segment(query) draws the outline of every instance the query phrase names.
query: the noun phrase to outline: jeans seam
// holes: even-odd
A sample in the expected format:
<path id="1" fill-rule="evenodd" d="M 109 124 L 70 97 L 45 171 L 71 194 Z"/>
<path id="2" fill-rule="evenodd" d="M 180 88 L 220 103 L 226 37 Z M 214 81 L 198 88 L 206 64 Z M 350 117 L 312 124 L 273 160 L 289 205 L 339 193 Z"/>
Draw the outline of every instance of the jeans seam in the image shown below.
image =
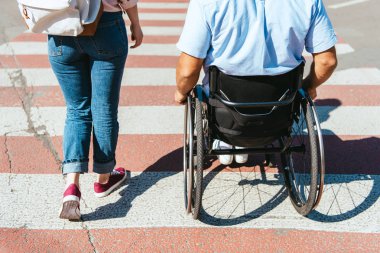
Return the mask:
<path id="1" fill-rule="evenodd" d="M 123 39 L 123 46 L 126 47 L 128 46 L 128 36 L 124 33 L 126 32 L 122 30 L 124 29 L 122 28 L 120 20 L 118 18 L 117 22 L 117 26 L 119 31 L 122 35 Z"/>
<path id="2" fill-rule="evenodd" d="M 85 54 L 85 52 L 80 45 L 79 41 L 77 40 L 79 39 L 74 37 L 73 40 L 74 38 L 74 43 L 75 43 L 79 52 L 83 54 L 84 52 Z"/>

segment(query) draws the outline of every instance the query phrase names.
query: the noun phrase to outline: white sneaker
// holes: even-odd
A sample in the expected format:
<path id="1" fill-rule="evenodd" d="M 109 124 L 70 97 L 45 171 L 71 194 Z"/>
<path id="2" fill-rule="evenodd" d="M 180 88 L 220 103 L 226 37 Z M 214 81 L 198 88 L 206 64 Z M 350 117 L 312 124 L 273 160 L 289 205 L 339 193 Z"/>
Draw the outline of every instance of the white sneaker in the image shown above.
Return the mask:
<path id="1" fill-rule="evenodd" d="M 248 158 L 248 154 L 240 154 L 238 155 L 234 155 L 234 158 L 236 162 L 240 164 L 245 163 L 247 162 Z M 241 147 L 235 146 L 236 149 L 244 149 L 244 147 Z"/>
<path id="2" fill-rule="evenodd" d="M 213 143 L 213 148 L 214 150 L 227 149 L 232 149 L 232 145 L 226 143 L 222 141 L 216 139 Z M 221 164 L 226 165 L 230 165 L 233 161 L 233 155 L 218 155 L 218 158 Z"/>

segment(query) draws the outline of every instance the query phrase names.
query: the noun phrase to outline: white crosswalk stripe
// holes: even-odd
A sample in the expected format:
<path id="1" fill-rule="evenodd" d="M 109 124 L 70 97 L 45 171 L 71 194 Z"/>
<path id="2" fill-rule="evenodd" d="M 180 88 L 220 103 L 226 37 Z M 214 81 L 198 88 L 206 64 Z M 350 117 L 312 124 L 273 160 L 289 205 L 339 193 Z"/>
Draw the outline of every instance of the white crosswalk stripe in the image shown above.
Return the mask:
<path id="1" fill-rule="evenodd" d="M 167 20 L 171 21 L 176 20 L 185 20 L 186 16 L 186 14 L 184 13 L 140 13 L 139 16 L 140 20 Z"/>
<path id="2" fill-rule="evenodd" d="M 380 232 L 378 211 L 380 207 L 380 199 L 374 199 L 371 207 L 365 212 L 359 213 L 350 219 L 338 222 L 332 222 L 343 215 L 349 215 L 356 205 L 365 207 L 367 196 L 378 196 L 380 192 L 380 176 L 373 176 L 367 177 L 359 176 L 331 175 L 326 177 L 327 187 L 324 194 L 323 202 L 313 217 L 331 217 L 330 222 L 321 222 L 300 216 L 294 209 L 283 188 L 283 181 L 274 174 L 268 174 L 265 179 L 258 173 L 253 172 L 208 174 L 204 176 L 213 179 L 207 186 L 204 193 L 203 206 L 205 213 L 203 222 L 193 220 L 190 216 L 186 215 L 183 207 L 182 178 L 181 173 L 153 172 L 142 173 L 133 173 L 128 185 L 106 198 L 100 199 L 93 196 L 92 183 L 94 179 L 94 175 L 84 175 L 82 179 L 82 186 L 83 198 L 86 204 L 81 205 L 82 217 L 85 221 L 87 226 L 92 229 L 114 228 L 157 227 L 204 227 L 218 219 L 222 219 L 226 222 L 236 223 L 238 227 L 247 228 L 273 228 L 315 230 L 346 232 Z M 0 227 L 22 227 L 30 229 L 80 229 L 81 224 L 61 220 L 56 218 L 60 203 L 56 201 L 61 195 L 61 190 L 58 186 L 64 185 L 61 175 L 16 175 L 0 174 L 0 192 L 2 201 L 9 204 L 0 206 Z M 261 181 L 258 185 L 245 185 L 241 183 L 253 180 Z M 244 215 L 256 216 L 256 219 L 245 219 Z M 13 201 L 16 195 L 18 201 Z"/>
<path id="3" fill-rule="evenodd" d="M 335 71 L 331 77 L 326 83 L 326 84 L 335 85 L 380 85 L 380 69 L 378 68 L 349 68 L 351 69 L 339 70 Z"/>
<path id="4" fill-rule="evenodd" d="M 187 9 L 188 7 L 188 3 L 177 3 L 159 2 L 139 2 L 138 5 L 139 8 L 159 9 Z"/>
<path id="5" fill-rule="evenodd" d="M 120 134 L 183 134 L 183 107 L 179 106 L 121 106 L 119 110 Z M 380 118 L 373 115 L 380 115 L 380 106 L 346 106 L 342 107 L 328 106 L 317 107 L 324 135 L 362 135 L 366 136 L 371 135 L 380 136 Z M 44 128 L 39 128 L 42 134 L 46 132 L 51 136 L 62 136 L 66 112 L 65 107 L 32 107 L 31 110 L 32 119 L 35 126 L 44 126 Z M 20 130 L 28 129 L 28 124 L 21 108 L 13 107 L 0 107 L 0 117 L 7 119 L 0 122 L 0 135 L 6 133 L 10 136 L 18 136 Z M 17 133 L 9 133 L 13 129 L 17 129 Z M 32 135 L 25 131 L 24 135 Z"/>
<path id="6" fill-rule="evenodd" d="M 47 44 L 46 42 L 12 42 L 0 46 L 0 55 L 45 55 L 48 53 Z M 142 46 L 136 49 L 128 51 L 130 55 L 146 55 L 169 56 L 178 56 L 180 52 L 177 48 L 175 44 L 143 44 Z M 339 55 L 346 54 L 354 52 L 351 46 L 347 44 L 337 44 L 336 46 L 337 54 Z M 305 51 L 304 56 L 311 55 Z"/>
<path id="7" fill-rule="evenodd" d="M 150 86 L 171 85 L 175 85 L 176 82 L 175 77 L 175 68 L 126 68 L 123 77 L 122 85 L 135 86 Z M 26 81 L 26 86 L 57 86 L 58 84 L 53 72 L 50 68 L 24 68 L 20 73 L 19 69 L 10 68 L 8 69 L 0 69 L 0 87 L 9 87 L 13 85 L 10 75 L 17 75 L 22 74 Z M 335 71 L 331 77 L 324 85 L 354 85 L 358 86 L 363 85 L 380 85 L 380 69 L 376 68 L 351 68 L 353 69 L 339 70 Z M 199 79 L 198 83 L 200 83 L 204 76 L 203 72 Z"/>
<path id="8" fill-rule="evenodd" d="M 183 28 L 178 26 L 167 27 L 163 26 L 145 26 L 142 28 L 143 30 L 144 35 L 157 36 L 179 36 L 181 33 Z"/>

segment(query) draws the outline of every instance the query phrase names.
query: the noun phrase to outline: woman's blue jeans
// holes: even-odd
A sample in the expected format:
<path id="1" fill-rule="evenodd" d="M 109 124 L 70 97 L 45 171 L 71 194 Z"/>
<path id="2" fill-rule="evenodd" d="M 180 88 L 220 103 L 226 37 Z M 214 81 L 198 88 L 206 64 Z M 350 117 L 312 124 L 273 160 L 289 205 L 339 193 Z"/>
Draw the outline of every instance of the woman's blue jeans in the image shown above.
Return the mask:
<path id="1" fill-rule="evenodd" d="M 48 35 L 48 48 L 49 60 L 63 93 L 66 102 L 67 110 L 63 141 L 63 153 L 64 157 L 62 167 L 63 174 L 72 173 L 83 173 L 88 172 L 89 151 L 92 133 L 93 141 L 93 172 L 101 174 L 111 172 L 116 164 L 115 156 L 119 127 L 117 116 L 121 82 L 128 51 L 128 42 L 125 25 L 121 12 L 113 13 L 104 12 L 98 25 L 95 36 L 72 37 Z"/>

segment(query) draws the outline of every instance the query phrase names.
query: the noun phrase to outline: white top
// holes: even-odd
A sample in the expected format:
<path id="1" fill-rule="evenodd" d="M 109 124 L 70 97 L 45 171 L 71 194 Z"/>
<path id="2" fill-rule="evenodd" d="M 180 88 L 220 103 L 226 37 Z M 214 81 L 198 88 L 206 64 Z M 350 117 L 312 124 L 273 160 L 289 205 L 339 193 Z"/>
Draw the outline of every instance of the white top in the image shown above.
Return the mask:
<path id="1" fill-rule="evenodd" d="M 104 11 L 107 12 L 116 12 L 121 11 L 120 7 L 118 5 L 118 0 L 102 0 L 104 7 Z M 124 3 L 122 5 L 125 10 L 135 6 L 137 4 L 138 0 L 122 0 L 120 1 Z"/>

